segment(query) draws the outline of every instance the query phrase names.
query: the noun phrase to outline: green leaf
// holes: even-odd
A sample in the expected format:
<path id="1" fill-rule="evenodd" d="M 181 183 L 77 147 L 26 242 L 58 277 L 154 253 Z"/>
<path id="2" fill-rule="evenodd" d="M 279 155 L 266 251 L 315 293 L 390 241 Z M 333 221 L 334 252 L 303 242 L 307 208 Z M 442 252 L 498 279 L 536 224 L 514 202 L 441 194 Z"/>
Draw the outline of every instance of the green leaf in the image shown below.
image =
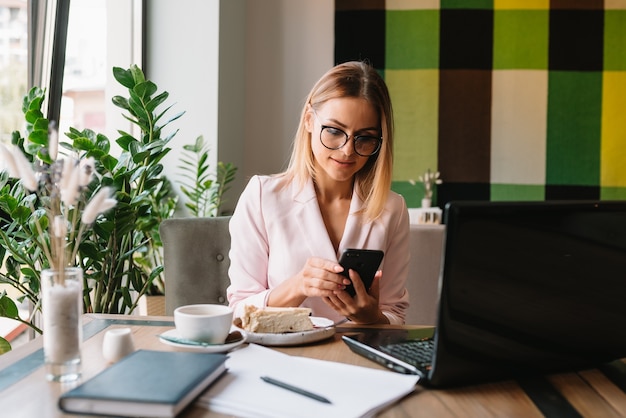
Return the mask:
<path id="1" fill-rule="evenodd" d="M 21 148 L 24 141 L 24 140 L 21 136 L 20 132 L 18 131 L 13 131 L 11 135 L 11 143 Z"/>
<path id="2" fill-rule="evenodd" d="M 138 142 L 135 138 L 128 134 L 124 134 L 116 140 L 116 143 L 125 151 L 130 151 L 129 146 L 130 144 L 134 142 Z"/>
<path id="3" fill-rule="evenodd" d="M 25 276 L 30 277 L 38 277 L 38 274 L 31 268 L 26 267 L 21 269 L 21 273 Z"/>
<path id="4" fill-rule="evenodd" d="M 133 89 L 133 90 L 137 95 L 143 99 L 147 99 L 148 98 L 157 91 L 157 87 L 154 83 L 150 81 L 145 81 L 147 82 L 138 83 Z"/>
<path id="5" fill-rule="evenodd" d="M 37 120 L 42 118 L 43 116 L 42 112 L 38 109 L 31 109 L 33 110 L 28 110 L 25 114 L 25 119 L 28 123 L 33 124 L 35 124 Z"/>
<path id="6" fill-rule="evenodd" d="M 47 130 L 34 130 L 29 134 L 28 139 L 30 141 L 35 144 L 46 146 L 48 145 L 48 134 Z"/>
<path id="7" fill-rule="evenodd" d="M 127 306 L 131 306 L 132 304 L 132 300 L 129 289 L 125 287 L 124 286 L 121 290 L 124 302 L 126 305 Z"/>
<path id="8" fill-rule="evenodd" d="M 34 124 L 33 126 L 33 130 L 39 130 L 47 133 L 49 128 L 49 123 L 48 119 L 42 117 L 38 119 L 37 119 Z"/>
<path id="9" fill-rule="evenodd" d="M 94 145 L 90 139 L 83 136 L 84 137 L 79 137 L 75 138 L 73 142 L 73 146 L 76 150 L 85 151 L 89 151 L 93 149 Z"/>
<path id="10" fill-rule="evenodd" d="M 19 311 L 14 301 L 5 294 L 7 293 L 3 291 L 0 295 L 0 317 L 4 317 L 8 318 L 15 319 L 19 317 Z"/>
<path id="11" fill-rule="evenodd" d="M 19 263 L 15 258 L 16 254 L 15 253 L 12 257 L 8 257 L 5 261 L 5 266 L 4 266 L 7 270 L 7 274 L 8 274 L 13 277 L 18 278 L 20 277 Z"/>
<path id="12" fill-rule="evenodd" d="M 148 168 L 147 173 L 147 177 L 149 178 L 153 178 L 158 176 L 162 173 L 164 168 L 163 165 L 159 164 L 155 164 Z"/>
<path id="13" fill-rule="evenodd" d="M 129 104 L 131 112 L 138 117 L 138 124 L 142 121 L 146 121 L 150 120 L 150 116 L 144 108 L 142 103 L 139 98 L 133 98 L 132 95 L 130 101 L 129 99 Z M 145 125 L 141 125 L 146 131 L 149 126 L 144 124 Z"/>
<path id="14" fill-rule="evenodd" d="M 156 188 L 161 184 L 163 183 L 163 179 L 159 178 L 154 178 L 156 179 L 150 179 L 146 180 L 145 185 L 146 189 L 152 189 Z"/>
<path id="15" fill-rule="evenodd" d="M 136 181 L 146 172 L 147 168 L 145 166 L 141 166 L 137 168 L 133 173 L 130 180 L 132 182 Z"/>
<path id="16" fill-rule="evenodd" d="M 30 110 L 31 111 L 40 111 L 45 95 L 44 90 L 36 86 L 32 87 L 27 96 L 24 97 L 22 109 L 23 112 L 26 113 Z"/>
<path id="17" fill-rule="evenodd" d="M 95 148 L 93 148 L 93 149 L 87 152 L 86 157 L 92 157 L 96 160 L 99 160 L 107 154 L 103 151 L 99 149 Z"/>
<path id="18" fill-rule="evenodd" d="M 140 67 L 139 68 L 136 64 L 132 64 L 129 70 L 132 74 L 134 80 L 136 84 L 144 82 L 145 80 L 144 74 Z"/>
<path id="19" fill-rule="evenodd" d="M 87 242 L 83 241 L 80 246 L 80 251 L 82 256 L 87 258 L 91 260 L 100 261 L 103 259 L 102 254 L 100 248 L 96 243 L 87 241 Z M 111 235 L 106 233 L 104 239 L 106 239 Z"/>
<path id="20" fill-rule="evenodd" d="M 38 151 L 37 156 L 37 158 L 43 162 L 47 164 L 52 164 L 53 162 L 48 153 L 48 149 L 46 148 L 42 148 Z"/>
<path id="21" fill-rule="evenodd" d="M 104 166 L 107 171 L 112 172 L 115 168 L 118 162 L 118 160 L 112 156 L 110 155 L 105 155 L 100 158 L 100 163 Z"/>
<path id="22" fill-rule="evenodd" d="M 119 67 L 113 67 L 113 74 L 115 79 L 123 86 L 129 89 L 131 89 L 134 87 L 135 83 L 131 70 L 126 70 Z"/>
<path id="23" fill-rule="evenodd" d="M 13 196 L 9 194 L 5 194 L 3 189 L 3 193 L 0 196 L 0 207 L 11 214 L 11 217 L 13 217 L 13 212 L 17 208 L 18 204 L 18 200 Z"/>
<path id="24" fill-rule="evenodd" d="M 5 339 L 2 337 L 0 337 L 0 355 L 1 355 L 10 351 L 11 351 L 11 346 L 9 342 Z"/>
<path id="25" fill-rule="evenodd" d="M 110 151 L 110 142 L 108 138 L 104 135 L 100 134 L 99 133 L 96 137 L 96 139 L 95 146 L 103 152 L 103 153 L 108 154 Z"/>
<path id="26" fill-rule="evenodd" d="M 104 221 L 100 219 L 94 226 L 94 231 L 98 237 L 105 239 L 103 240 L 107 240 L 110 238 L 111 234 L 114 230 L 114 226 L 115 226 L 114 222 L 110 221 Z M 95 251 L 100 251 L 97 247 Z"/>
<path id="27" fill-rule="evenodd" d="M 164 125 L 167 125 L 183 116 L 186 113 L 184 112 L 180 112 L 173 117 L 168 120 Z M 154 121 L 160 120 L 160 116 Z"/>
<path id="28" fill-rule="evenodd" d="M 164 270 L 163 266 L 158 266 L 150 273 L 148 281 L 149 280 L 151 282 L 163 272 Z"/>
<path id="29" fill-rule="evenodd" d="M 113 104 L 116 106 L 126 110 L 130 111 L 130 107 L 128 103 L 128 100 L 120 96 L 114 96 L 112 99 Z"/>
<path id="30" fill-rule="evenodd" d="M 169 97 L 169 93 L 167 92 L 162 92 L 162 93 L 158 95 L 149 101 L 146 105 L 146 109 L 151 112 L 152 112 Z"/>
<path id="31" fill-rule="evenodd" d="M 141 152 L 137 152 L 134 154 L 132 159 L 134 163 L 138 164 L 140 163 L 146 158 L 150 155 L 148 151 L 145 151 Z"/>
<path id="32" fill-rule="evenodd" d="M 75 128 L 71 127 L 69 127 L 69 132 L 66 133 L 66 136 L 71 139 L 72 139 L 77 136 L 81 136 L 81 132 Z"/>
<path id="33" fill-rule="evenodd" d="M 31 213 L 30 209 L 28 207 L 22 206 L 17 206 L 16 209 L 11 212 L 11 216 L 12 218 L 20 223 L 24 223 L 30 217 Z"/>

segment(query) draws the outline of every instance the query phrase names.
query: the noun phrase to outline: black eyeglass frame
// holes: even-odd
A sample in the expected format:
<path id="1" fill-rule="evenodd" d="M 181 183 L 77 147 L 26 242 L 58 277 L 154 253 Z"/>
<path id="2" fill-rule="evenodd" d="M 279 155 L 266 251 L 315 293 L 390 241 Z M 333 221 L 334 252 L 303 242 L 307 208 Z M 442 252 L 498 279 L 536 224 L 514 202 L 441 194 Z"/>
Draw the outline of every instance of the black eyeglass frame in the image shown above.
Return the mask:
<path id="1" fill-rule="evenodd" d="M 343 148 L 347 144 L 350 139 L 351 135 L 348 135 L 346 132 L 339 128 L 332 126 L 320 124 L 321 125 L 320 136 L 320 141 L 323 146 L 328 149 L 333 150 L 337 150 Z M 370 135 L 352 135 L 354 142 L 354 149 L 356 154 L 363 157 L 369 157 L 376 154 L 380 151 L 382 144 L 383 139 L 384 138 Z M 331 129 L 343 133 L 346 139 L 340 146 L 334 147 L 330 147 L 324 143 L 322 139 L 323 131 L 326 129 Z M 377 140 L 377 146 L 375 150 L 369 154 L 361 154 L 357 149 L 357 142 L 363 138 L 366 138 L 366 140 Z"/>
<path id="2" fill-rule="evenodd" d="M 332 150 L 337 150 L 343 148 L 347 144 L 350 139 L 350 135 L 341 129 L 334 126 L 324 125 L 321 121 L 317 112 L 314 108 L 311 108 L 313 114 L 317 120 L 321 127 L 320 132 L 320 143 L 326 148 Z M 354 149 L 356 154 L 363 157 L 369 157 L 374 155 L 378 153 L 381 149 L 383 140 L 382 136 L 362 135 L 352 135 L 354 142 Z M 330 147 L 326 145 L 322 139 L 322 135 L 325 129 L 331 129 L 343 133 L 346 138 L 342 145 L 335 147 Z M 357 141 L 362 138 L 374 139 L 377 140 L 377 146 L 375 150 L 371 153 L 366 155 L 362 154 L 357 151 Z"/>

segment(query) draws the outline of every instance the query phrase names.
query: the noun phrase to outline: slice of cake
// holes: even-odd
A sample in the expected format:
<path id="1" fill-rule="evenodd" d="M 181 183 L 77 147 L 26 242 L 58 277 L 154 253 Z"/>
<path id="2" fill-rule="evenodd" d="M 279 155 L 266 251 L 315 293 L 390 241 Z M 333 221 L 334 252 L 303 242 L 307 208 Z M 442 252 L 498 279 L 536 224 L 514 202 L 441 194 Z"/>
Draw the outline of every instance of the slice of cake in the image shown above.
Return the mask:
<path id="1" fill-rule="evenodd" d="M 310 319 L 311 309 L 300 307 L 291 307 L 287 308 L 277 307 L 268 307 L 261 309 L 251 305 L 244 306 L 244 313 L 241 319 L 241 327 L 246 331 L 258 333 L 283 333 L 307 331 L 313 329 L 313 324 Z"/>

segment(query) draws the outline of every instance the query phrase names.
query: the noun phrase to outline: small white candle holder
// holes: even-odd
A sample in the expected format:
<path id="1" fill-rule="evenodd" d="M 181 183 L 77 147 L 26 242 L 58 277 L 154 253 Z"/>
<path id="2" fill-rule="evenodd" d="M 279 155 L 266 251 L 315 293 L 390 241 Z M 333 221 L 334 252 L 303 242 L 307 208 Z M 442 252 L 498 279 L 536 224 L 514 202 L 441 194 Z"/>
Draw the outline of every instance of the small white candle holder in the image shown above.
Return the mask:
<path id="1" fill-rule="evenodd" d="M 103 356 L 107 362 L 112 363 L 118 362 L 118 361 L 135 351 L 135 347 L 131 330 L 130 328 L 115 328 L 107 331 L 106 332 L 103 338 L 102 352 Z"/>

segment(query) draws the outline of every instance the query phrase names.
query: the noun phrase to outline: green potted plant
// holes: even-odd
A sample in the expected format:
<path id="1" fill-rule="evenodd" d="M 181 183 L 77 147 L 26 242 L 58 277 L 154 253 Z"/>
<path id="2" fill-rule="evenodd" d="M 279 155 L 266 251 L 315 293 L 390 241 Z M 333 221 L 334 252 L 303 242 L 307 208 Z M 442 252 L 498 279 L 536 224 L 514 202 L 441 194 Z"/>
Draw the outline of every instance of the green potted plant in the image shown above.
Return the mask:
<path id="1" fill-rule="evenodd" d="M 115 190 L 116 206 L 98 218 L 89 234 L 83 237 L 76 254 L 76 264 L 84 270 L 84 311 L 100 313 L 130 313 L 136 310 L 140 296 L 162 290 L 162 265 L 158 227 L 162 219 L 173 216 L 178 200 L 163 172 L 162 160 L 170 150 L 168 144 L 176 132 L 165 135 L 162 130 L 184 113 L 179 113 L 165 121 L 162 120 L 170 108 L 160 109 L 170 94 L 160 91 L 154 83 L 145 79 L 143 72 L 136 65 L 128 69 L 114 68 L 113 73 L 117 81 L 128 89 L 128 97 L 115 96 L 113 103 L 126 112 L 124 116 L 140 129 L 137 136 L 121 131 L 117 143 L 123 150 L 118 158 L 110 154 L 110 139 L 87 129 L 82 131 L 72 128 L 66 134 L 69 141 L 60 144 L 64 151 L 80 159 L 92 158 L 95 162 L 95 178 L 87 187 L 86 194 L 87 200 L 105 186 Z M 38 230 L 33 222 L 38 218 L 45 203 L 4 171 L 0 175 L 0 257 L 0 282 L 8 284 L 19 292 L 18 301 L 28 300 L 35 313 L 40 307 L 40 272 L 49 266 L 39 243 L 50 238 L 47 232 Z M 24 99 L 23 109 L 26 121 L 26 138 L 22 137 L 18 131 L 13 134 L 13 145 L 23 151 L 35 165 L 45 163 L 45 151 L 49 144 L 49 124 L 41 111 L 45 91 L 34 87 Z M 19 319 L 15 302 L 4 291 L 0 296 L 0 316 L 15 319 L 39 330 L 35 321 Z M 0 354 L 7 346 L 7 342 L 0 338 Z"/>
<path id="2" fill-rule="evenodd" d="M 432 204 L 433 192 L 436 186 L 437 185 L 442 184 L 442 180 L 440 177 L 440 172 L 432 172 L 429 167 L 424 174 L 419 176 L 419 181 L 423 188 L 424 193 L 421 202 L 421 208 L 430 208 Z M 415 180 L 411 179 L 410 178 L 409 183 L 414 186 L 418 184 Z"/>
<path id="3" fill-rule="evenodd" d="M 182 179 L 181 190 L 187 199 L 185 205 L 194 217 L 213 217 L 221 215 L 221 208 L 224 201 L 224 194 L 228 191 L 230 184 L 235 178 L 237 168 L 231 163 L 218 162 L 216 172 L 211 174 L 208 159 L 210 149 L 200 135 L 193 144 L 184 145 L 180 168 L 182 173 Z"/>

